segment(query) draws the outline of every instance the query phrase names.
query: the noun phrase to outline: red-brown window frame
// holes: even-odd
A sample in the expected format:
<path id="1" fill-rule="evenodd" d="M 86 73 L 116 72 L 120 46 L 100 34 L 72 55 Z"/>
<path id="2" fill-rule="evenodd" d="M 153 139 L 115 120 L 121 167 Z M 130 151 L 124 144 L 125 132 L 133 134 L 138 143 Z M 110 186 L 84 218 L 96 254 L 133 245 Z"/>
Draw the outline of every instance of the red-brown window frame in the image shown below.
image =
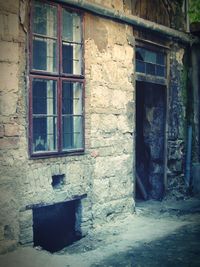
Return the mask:
<path id="1" fill-rule="evenodd" d="M 61 156 L 70 155 L 76 155 L 83 154 L 85 149 L 85 127 L 84 129 L 85 122 L 84 109 L 85 87 L 85 80 L 84 57 L 84 38 L 83 34 L 84 30 L 84 18 L 83 13 L 79 10 L 73 8 L 66 5 L 56 3 L 52 1 L 42 0 L 36 0 L 39 2 L 48 4 L 57 7 L 57 55 L 58 55 L 56 64 L 57 68 L 57 72 L 55 73 L 46 71 L 38 70 L 33 69 L 32 65 L 33 61 L 32 55 L 33 49 L 33 1 L 31 2 L 30 23 L 29 48 L 29 84 L 30 82 L 29 91 L 29 154 L 31 158 L 37 158 Z M 50 151 L 40 152 L 34 153 L 32 148 L 33 140 L 33 125 L 32 88 L 32 83 L 33 79 L 56 80 L 57 82 L 57 133 L 56 131 L 57 139 L 57 151 Z M 62 81 L 66 81 L 74 83 L 77 82 L 82 84 L 82 141 L 83 147 L 76 149 L 62 150 L 62 86 Z M 62 9 L 73 12 L 79 14 L 81 21 L 81 43 L 82 47 L 81 68 L 81 75 L 63 73 L 62 68 Z"/>

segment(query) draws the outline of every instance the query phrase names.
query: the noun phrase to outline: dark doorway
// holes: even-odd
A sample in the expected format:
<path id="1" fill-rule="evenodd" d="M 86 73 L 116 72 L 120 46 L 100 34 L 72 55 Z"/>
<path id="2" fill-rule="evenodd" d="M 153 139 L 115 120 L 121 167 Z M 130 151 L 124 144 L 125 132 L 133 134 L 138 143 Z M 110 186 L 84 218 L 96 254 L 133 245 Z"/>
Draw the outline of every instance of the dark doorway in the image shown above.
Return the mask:
<path id="1" fill-rule="evenodd" d="M 80 233 L 76 231 L 76 222 L 77 218 L 76 213 L 80 201 L 76 200 L 67 202 L 51 205 L 33 209 L 33 228 L 34 242 L 34 246 L 40 246 L 44 249 L 52 253 L 58 251 L 62 249 L 66 246 L 71 244 L 76 240 L 80 239 Z"/>
<path id="2" fill-rule="evenodd" d="M 164 190 L 164 153 L 165 135 L 166 93 L 166 87 L 161 85 L 145 82 L 141 82 L 137 81 L 136 86 L 136 171 L 137 175 L 136 192 L 136 199 L 153 199 L 160 200 L 163 198 Z"/>

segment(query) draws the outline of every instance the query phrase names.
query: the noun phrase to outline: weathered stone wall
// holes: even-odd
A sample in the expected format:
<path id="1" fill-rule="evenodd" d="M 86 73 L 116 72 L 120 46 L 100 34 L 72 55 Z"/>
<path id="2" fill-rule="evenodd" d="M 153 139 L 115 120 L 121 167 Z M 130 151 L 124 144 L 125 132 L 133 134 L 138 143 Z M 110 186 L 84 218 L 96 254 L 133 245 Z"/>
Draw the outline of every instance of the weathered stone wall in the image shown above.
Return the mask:
<path id="1" fill-rule="evenodd" d="M 133 207 L 133 151 L 132 136 L 134 120 L 134 99 L 132 79 L 133 67 L 133 47 L 128 44 L 128 37 L 131 33 L 131 27 L 120 24 L 90 15 L 87 15 L 85 20 L 86 28 L 85 42 L 86 46 L 85 57 L 88 61 L 86 64 L 86 91 L 90 100 L 90 109 L 87 111 L 90 112 L 91 134 L 91 150 L 94 157 L 94 178 L 91 185 L 93 206 L 92 211 L 95 223 L 101 223 L 103 218 L 112 217 L 114 212 L 119 214 L 132 209 Z"/>
<path id="2" fill-rule="evenodd" d="M 168 141 L 167 145 L 168 151 L 168 157 L 167 168 L 168 166 L 167 185 L 168 185 L 167 192 L 168 196 L 177 197 L 175 198 L 183 197 L 185 192 L 184 177 L 186 145 L 185 147 L 186 137 L 186 128 L 187 124 L 186 117 L 186 112 L 185 91 L 188 88 L 184 88 L 184 57 L 185 49 L 175 44 L 171 46 L 170 57 L 170 80 L 169 85 L 168 108 Z"/>
<path id="3" fill-rule="evenodd" d="M 96 226 L 121 213 L 132 212 L 134 204 L 133 195 L 133 141 L 132 134 L 134 126 L 134 90 L 132 82 L 133 61 L 133 48 L 128 44 L 127 35 L 131 33 L 131 28 L 120 24 L 85 14 L 85 70 L 86 76 L 85 99 L 85 133 L 86 147 L 84 155 L 76 156 L 59 157 L 44 159 L 30 159 L 28 153 L 28 93 L 29 89 L 28 74 L 28 32 L 29 1 L 6 1 L 0 0 L 0 59 L 1 119 L 1 159 L 2 165 L 0 183 L 0 238 L 1 252 L 19 243 L 33 243 L 32 218 L 32 209 L 25 209 L 29 205 L 43 203 L 51 204 L 64 201 L 78 195 L 87 194 L 86 198 L 81 201 L 81 223 L 79 227 L 84 235 L 92 225 Z M 52 175 L 64 175 L 64 181 L 58 189 L 52 187 Z"/>
<path id="4" fill-rule="evenodd" d="M 85 76 L 86 80 L 85 89 L 85 153 L 81 155 L 40 159 L 30 159 L 28 152 L 28 93 L 29 89 L 28 72 L 29 0 L 6 1 L 0 0 L 0 77 L 1 103 L 1 128 L 0 135 L 2 164 L 0 182 L 0 243 L 2 251 L 14 246 L 19 242 L 23 244 L 33 242 L 32 223 L 33 225 L 32 210 L 25 208 L 34 204 L 43 203 L 53 204 L 87 193 L 87 197 L 81 200 L 81 205 L 76 215 L 81 217 L 81 223 L 75 226 L 84 234 L 92 227 L 96 227 L 115 217 L 133 211 L 134 205 L 134 176 L 135 154 L 134 140 L 135 124 L 134 37 L 131 27 L 100 17 L 85 13 L 85 41 Z M 170 194 L 181 191 L 183 182 L 185 110 L 184 103 L 184 97 L 182 93 L 181 77 L 183 69 L 183 58 L 184 50 L 178 46 L 171 46 L 170 59 L 170 77 L 168 107 L 168 190 Z M 90 1 L 121 11 L 130 13 L 131 1 L 97 0 Z M 63 181 L 59 188 L 52 187 L 52 179 L 53 175 L 63 175 Z"/>

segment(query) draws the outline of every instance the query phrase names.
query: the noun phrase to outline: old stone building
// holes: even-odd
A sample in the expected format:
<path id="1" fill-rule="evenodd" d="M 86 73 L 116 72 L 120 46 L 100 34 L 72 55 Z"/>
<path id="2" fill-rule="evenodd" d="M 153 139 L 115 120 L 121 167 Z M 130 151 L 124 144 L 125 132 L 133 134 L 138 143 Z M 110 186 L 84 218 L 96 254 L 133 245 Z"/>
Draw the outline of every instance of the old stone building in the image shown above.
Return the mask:
<path id="1" fill-rule="evenodd" d="M 1 167 L 0 190 L 0 235 L 1 253 L 13 248 L 18 244 L 28 244 L 42 247 L 50 251 L 56 251 L 84 235 L 91 229 L 107 222 L 112 219 L 134 212 L 136 198 L 161 200 L 165 197 L 184 196 L 191 183 L 191 158 L 195 162 L 196 184 L 198 184 L 198 164 L 200 159 L 199 138 L 199 80 L 200 53 L 198 37 L 188 33 L 187 8 L 187 1 L 107 0 L 60 0 L 54 1 L 30 0 L 0 0 L 0 78 L 1 100 Z M 188 126 L 192 126 L 192 139 L 188 137 Z"/>

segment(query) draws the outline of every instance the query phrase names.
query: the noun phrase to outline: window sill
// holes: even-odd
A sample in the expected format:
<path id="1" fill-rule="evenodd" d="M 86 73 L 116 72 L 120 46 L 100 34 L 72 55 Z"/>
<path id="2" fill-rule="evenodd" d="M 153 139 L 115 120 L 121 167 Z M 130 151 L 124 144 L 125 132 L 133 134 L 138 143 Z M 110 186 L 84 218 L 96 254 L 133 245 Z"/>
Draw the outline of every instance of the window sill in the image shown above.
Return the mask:
<path id="1" fill-rule="evenodd" d="M 81 150 L 72 150 L 59 153 L 55 152 L 43 153 L 31 154 L 29 157 L 29 159 L 33 160 L 38 159 L 55 158 L 63 157 L 72 156 L 84 155 L 85 153 L 84 149 L 79 149 Z"/>
<path id="2" fill-rule="evenodd" d="M 160 77 L 147 74 L 142 73 L 138 73 L 137 71 L 136 76 L 136 80 L 139 81 L 154 83 L 156 84 L 167 85 L 167 79 L 164 77 Z"/>

